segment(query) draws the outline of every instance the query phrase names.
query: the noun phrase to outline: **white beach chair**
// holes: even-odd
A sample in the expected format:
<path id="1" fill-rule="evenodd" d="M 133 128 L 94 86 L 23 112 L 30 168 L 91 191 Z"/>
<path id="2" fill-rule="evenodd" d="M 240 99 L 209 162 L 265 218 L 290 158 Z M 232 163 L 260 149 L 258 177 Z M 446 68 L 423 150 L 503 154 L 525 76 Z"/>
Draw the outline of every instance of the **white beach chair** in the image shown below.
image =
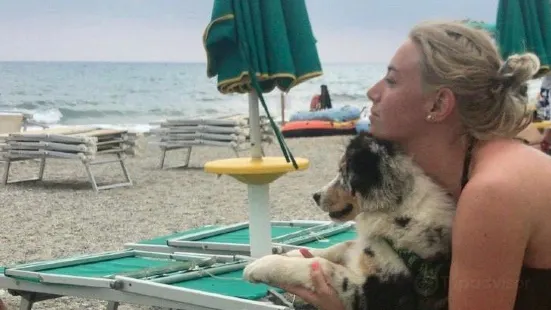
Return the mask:
<path id="1" fill-rule="evenodd" d="M 96 192 L 100 190 L 133 185 L 124 161 L 128 147 L 132 148 L 133 144 L 128 142 L 126 130 L 102 129 L 87 127 L 64 127 L 7 134 L 1 153 L 5 161 L 5 168 L 3 178 L 3 184 L 42 180 L 47 158 L 75 159 L 81 161 L 85 167 L 90 183 Z M 90 166 L 110 163 L 119 163 L 121 167 L 125 180 L 121 182 L 99 186 Z M 41 159 L 38 177 L 28 179 L 9 181 L 11 163 L 15 161 L 30 160 Z M 116 159 L 98 160 L 102 155 L 114 155 Z"/>
<path id="2" fill-rule="evenodd" d="M 160 147 L 162 152 L 159 166 L 162 170 L 165 166 L 166 152 L 174 150 L 186 150 L 186 155 L 184 164 L 176 167 L 188 167 L 193 147 L 201 146 L 222 147 L 228 148 L 234 151 L 236 157 L 239 157 L 239 153 L 251 149 L 249 124 L 247 118 L 235 118 L 233 119 L 174 119 L 151 123 L 153 125 L 159 125 L 159 127 L 150 131 L 157 140 L 151 143 L 156 144 Z M 273 133 L 266 118 L 261 120 L 262 143 L 273 143 Z M 265 151 L 261 147 L 263 155 Z"/>
<path id="3" fill-rule="evenodd" d="M 4 149 L 8 143 L 6 141 L 10 133 L 19 133 L 27 130 L 29 124 L 36 124 L 29 120 L 32 119 L 32 115 L 20 112 L 0 112 L 0 149 Z M 7 184 L 7 179 L 8 171 L 11 165 L 11 162 L 18 161 L 28 161 L 28 158 L 21 158 L 17 159 L 15 158 L 8 160 L 2 155 L 0 157 L 0 161 L 4 163 L 4 184 Z M 45 158 L 40 159 L 39 176 L 19 181 L 34 181 L 42 179 L 45 163 Z M 44 128 L 48 126 L 36 123 L 38 125 Z"/>
<path id="4" fill-rule="evenodd" d="M 34 120 L 34 116 L 32 114 L 23 112 L 15 111 L 0 111 L 0 134 L 14 132 L 26 131 L 30 126 L 40 127 L 44 129 L 49 127 L 48 125 L 38 121 Z"/>
<path id="5" fill-rule="evenodd" d="M 20 113 L 0 113 L 0 134 L 5 134 L 15 132 L 20 132 L 21 130 L 24 126 L 24 115 Z"/>

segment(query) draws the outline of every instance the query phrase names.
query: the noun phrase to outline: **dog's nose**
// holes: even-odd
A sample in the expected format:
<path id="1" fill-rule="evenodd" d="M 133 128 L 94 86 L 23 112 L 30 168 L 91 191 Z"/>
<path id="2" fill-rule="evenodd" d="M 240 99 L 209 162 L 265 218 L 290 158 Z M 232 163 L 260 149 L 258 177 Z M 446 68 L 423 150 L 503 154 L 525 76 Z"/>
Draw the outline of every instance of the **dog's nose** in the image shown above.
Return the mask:
<path id="1" fill-rule="evenodd" d="M 320 205 L 320 201 L 321 195 L 320 193 L 314 193 L 313 196 L 313 198 L 318 206 Z"/>

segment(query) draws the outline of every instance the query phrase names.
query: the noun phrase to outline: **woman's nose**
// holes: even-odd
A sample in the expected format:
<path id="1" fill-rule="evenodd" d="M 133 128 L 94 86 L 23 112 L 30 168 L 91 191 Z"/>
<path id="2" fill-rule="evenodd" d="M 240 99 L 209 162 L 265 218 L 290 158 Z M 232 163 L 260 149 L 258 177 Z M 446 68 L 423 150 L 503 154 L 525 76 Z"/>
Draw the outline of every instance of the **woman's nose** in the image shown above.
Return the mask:
<path id="1" fill-rule="evenodd" d="M 379 91 L 377 86 L 380 84 L 378 83 L 369 88 L 366 94 L 369 100 L 375 103 L 379 101 L 380 99 L 380 91 Z"/>

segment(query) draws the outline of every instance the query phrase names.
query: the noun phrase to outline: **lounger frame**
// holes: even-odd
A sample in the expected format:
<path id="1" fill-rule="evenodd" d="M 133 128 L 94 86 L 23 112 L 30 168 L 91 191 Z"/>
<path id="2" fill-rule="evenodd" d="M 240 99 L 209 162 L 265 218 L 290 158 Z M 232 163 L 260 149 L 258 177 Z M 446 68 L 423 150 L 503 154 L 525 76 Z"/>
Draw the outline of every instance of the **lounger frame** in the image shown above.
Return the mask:
<path id="1" fill-rule="evenodd" d="M 21 296 L 20 310 L 28 310 L 32 309 L 33 304 L 40 301 L 66 296 L 74 296 L 108 301 L 106 309 L 111 310 L 116 310 L 120 303 L 126 303 L 194 310 L 210 310 L 214 309 L 225 310 L 243 309 L 250 310 L 256 309 L 263 310 L 285 310 L 291 308 L 266 301 L 258 301 L 239 298 L 174 286 L 169 284 L 213 275 L 217 275 L 241 269 L 247 264 L 250 258 L 231 255 L 210 255 L 178 252 L 172 254 L 129 250 L 123 251 L 93 255 L 54 261 L 23 265 L 5 270 L 4 275 L 0 275 L 0 287 L 8 289 L 12 294 Z M 208 266 L 203 269 L 165 276 L 150 280 L 138 279 L 121 275 L 115 275 L 110 278 L 94 278 L 49 274 L 40 271 L 47 269 L 56 268 L 108 259 L 128 257 L 134 255 L 163 259 L 187 261 L 191 259 L 200 262 L 208 261 L 213 259 L 222 264 L 218 266 Z"/>
<path id="2" fill-rule="evenodd" d="M 6 138 L 6 143 L 3 147 L 4 172 L 2 180 L 3 184 L 17 183 L 29 181 L 38 181 L 43 179 L 47 158 L 53 158 L 78 160 L 83 164 L 93 190 L 97 192 L 101 190 L 133 185 L 125 161 L 128 150 L 134 143 L 128 139 L 126 131 L 111 130 L 91 128 L 79 128 L 70 133 L 69 128 L 65 135 L 63 132 L 64 128 L 60 128 L 56 133 L 54 128 L 49 132 L 45 131 L 18 133 L 11 133 Z M 98 185 L 92 166 L 119 163 L 124 180 L 120 182 L 102 185 Z M 12 162 L 21 161 L 34 161 L 39 159 L 40 163 L 37 177 L 26 179 L 10 180 L 10 171 Z M 115 158 L 104 158 L 107 156 Z"/>
<path id="3" fill-rule="evenodd" d="M 32 181 L 41 181 L 43 178 L 47 158 L 56 158 L 77 159 L 81 161 L 84 166 L 89 181 L 94 191 L 98 192 L 101 190 L 110 189 L 119 187 L 132 186 L 133 182 L 130 177 L 125 161 L 126 156 L 123 153 L 124 151 L 114 153 L 115 158 L 103 160 L 85 161 L 81 160 L 77 155 L 73 156 L 68 156 L 60 152 L 50 151 L 29 151 L 29 158 L 5 158 L 4 163 L 3 184 L 8 184 Z M 95 174 L 93 172 L 91 167 L 97 165 L 110 164 L 113 163 L 119 163 L 119 164 L 125 181 L 102 185 L 98 185 Z M 37 176 L 25 179 L 10 180 L 10 170 L 12 162 L 23 161 L 35 161 L 38 157 L 40 163 Z"/>
<path id="4" fill-rule="evenodd" d="M 11 294 L 21 296 L 20 310 L 31 310 L 34 303 L 64 296 L 72 296 L 107 301 L 106 310 L 117 310 L 121 303 L 136 304 L 186 310 L 292 310 L 294 305 L 275 289 L 268 289 L 266 296 L 260 300 L 251 300 L 191 289 L 171 284 L 208 276 L 221 276 L 225 273 L 243 269 L 248 262 L 255 259 L 248 255 L 250 251 L 247 245 L 218 242 L 201 242 L 202 239 L 247 228 L 248 222 L 244 222 L 222 227 L 214 226 L 187 233 L 180 237 L 167 239 L 167 245 L 150 245 L 139 243 L 128 243 L 125 250 L 95 254 L 50 261 L 24 264 L 5 269 L 4 274 L 0 274 L 0 288 L 8 289 Z M 138 256 L 172 261 L 193 262 L 199 269 L 170 269 L 169 273 L 163 270 L 145 274 L 138 270 L 98 277 L 71 276 L 45 272 L 49 269 L 66 267 L 114 259 Z M 293 220 L 295 221 L 271 221 L 273 226 L 301 227 L 302 229 L 272 238 L 274 247 L 283 252 L 297 248 L 301 244 L 327 237 L 353 228 L 355 223 L 335 223 L 327 221 Z"/>
<path id="5" fill-rule="evenodd" d="M 124 248 L 167 253 L 182 251 L 196 253 L 201 253 L 217 255 L 218 254 L 226 255 L 230 253 L 237 255 L 250 256 L 250 244 L 241 244 L 218 242 L 201 241 L 202 239 L 235 231 L 248 227 L 248 222 L 244 222 L 228 226 L 222 227 L 217 227 L 207 230 L 185 235 L 181 237 L 171 238 L 167 240 L 165 245 L 160 245 L 137 243 L 125 243 Z M 338 223 L 321 221 L 271 221 L 272 225 L 277 226 L 302 227 L 301 230 L 272 238 L 272 254 L 279 254 L 296 249 L 303 248 L 302 244 L 331 236 L 348 230 L 354 226 L 353 222 L 343 223 Z"/>
<path id="6" fill-rule="evenodd" d="M 233 151 L 236 157 L 240 157 L 240 152 L 250 150 L 250 139 L 247 119 L 176 119 L 159 122 L 154 122 L 150 124 L 161 126 L 150 131 L 154 136 L 159 138 L 160 141 L 150 143 L 160 147 L 161 153 L 159 164 L 159 169 L 172 168 L 188 168 L 193 147 L 206 146 L 230 148 Z M 167 152 L 176 150 L 183 150 L 185 154 L 184 163 L 166 167 L 165 165 Z M 262 134 L 261 138 L 263 143 L 271 143 L 273 139 L 271 130 L 267 122 L 264 118 L 261 127 Z M 261 153 L 265 155 L 263 147 L 261 145 Z"/>

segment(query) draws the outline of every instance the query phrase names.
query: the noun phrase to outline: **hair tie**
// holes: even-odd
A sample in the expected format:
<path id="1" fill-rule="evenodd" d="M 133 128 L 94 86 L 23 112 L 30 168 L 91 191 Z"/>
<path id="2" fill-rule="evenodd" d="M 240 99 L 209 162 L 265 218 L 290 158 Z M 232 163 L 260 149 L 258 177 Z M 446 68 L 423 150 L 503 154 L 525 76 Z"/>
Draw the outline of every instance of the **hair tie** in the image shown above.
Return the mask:
<path id="1" fill-rule="evenodd" d="M 508 67 L 510 59 L 509 58 L 505 61 L 504 61 L 500 68 L 499 68 L 497 73 L 499 77 L 500 76 L 504 76 L 508 74 L 504 73 L 504 72 Z M 510 73 L 509 74 L 510 76 Z"/>

